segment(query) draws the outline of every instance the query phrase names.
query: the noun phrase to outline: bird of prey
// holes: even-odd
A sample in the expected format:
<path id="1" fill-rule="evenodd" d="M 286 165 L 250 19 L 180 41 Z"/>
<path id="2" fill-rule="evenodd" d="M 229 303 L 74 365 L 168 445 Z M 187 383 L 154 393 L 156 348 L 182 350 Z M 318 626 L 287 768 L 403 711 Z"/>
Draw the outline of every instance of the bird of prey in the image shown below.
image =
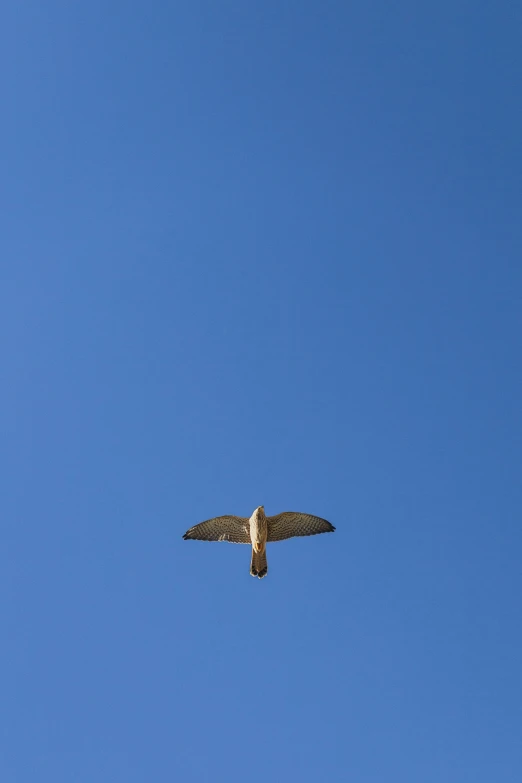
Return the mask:
<path id="1" fill-rule="evenodd" d="M 252 552 L 250 574 L 255 577 L 262 578 L 267 575 L 267 567 L 266 546 L 267 542 L 278 541 L 298 536 L 307 536 L 334 531 L 335 527 L 326 520 L 312 515 L 296 512 L 284 512 L 271 517 L 265 517 L 264 506 L 258 506 L 249 519 L 231 515 L 216 517 L 198 524 L 189 529 L 182 537 L 186 540 L 190 539 L 212 541 L 226 541 L 234 543 L 251 544 Z"/>

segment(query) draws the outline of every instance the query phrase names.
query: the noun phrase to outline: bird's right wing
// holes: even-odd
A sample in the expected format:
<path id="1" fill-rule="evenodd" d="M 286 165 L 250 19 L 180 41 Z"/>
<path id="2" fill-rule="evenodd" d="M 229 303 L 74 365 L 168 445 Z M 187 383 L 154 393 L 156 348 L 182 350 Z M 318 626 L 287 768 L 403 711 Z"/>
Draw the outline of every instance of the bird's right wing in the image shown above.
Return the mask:
<path id="1" fill-rule="evenodd" d="M 284 512 L 272 517 L 267 517 L 268 535 L 267 542 L 283 540 L 293 537 L 314 535 L 326 532 L 332 532 L 336 529 L 332 524 L 321 518 L 311 515 L 298 512 Z"/>
<path id="2" fill-rule="evenodd" d="M 249 523 L 249 519 L 231 515 L 227 515 L 214 518 L 195 525 L 186 532 L 183 537 L 186 540 L 190 539 L 212 541 L 225 541 L 236 543 L 251 544 Z"/>

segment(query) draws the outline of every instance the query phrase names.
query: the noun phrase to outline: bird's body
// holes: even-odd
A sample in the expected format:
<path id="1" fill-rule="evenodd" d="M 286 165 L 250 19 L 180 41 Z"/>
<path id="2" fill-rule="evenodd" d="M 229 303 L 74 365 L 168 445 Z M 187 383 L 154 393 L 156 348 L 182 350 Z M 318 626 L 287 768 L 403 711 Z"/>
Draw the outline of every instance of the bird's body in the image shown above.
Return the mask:
<path id="1" fill-rule="evenodd" d="M 260 506 L 254 511 L 249 521 L 250 535 L 252 546 L 252 550 L 251 567 L 250 571 L 251 575 L 261 578 L 267 574 L 266 541 L 267 543 L 268 530 L 267 519 L 264 512 L 264 507 Z"/>
<path id="2" fill-rule="evenodd" d="M 265 515 L 263 507 L 258 507 L 253 513 L 249 520 L 250 536 L 253 548 L 258 552 L 263 551 L 266 545 L 267 539 L 267 519 Z"/>
<path id="3" fill-rule="evenodd" d="M 230 515 L 213 518 L 192 527 L 184 534 L 183 539 L 190 539 L 220 541 L 249 544 L 252 546 L 251 575 L 262 579 L 267 573 L 266 542 L 282 540 L 296 536 L 306 536 L 335 531 L 334 526 L 322 518 L 298 512 L 284 512 L 272 517 L 266 517 L 263 505 L 255 509 L 250 519 Z"/>

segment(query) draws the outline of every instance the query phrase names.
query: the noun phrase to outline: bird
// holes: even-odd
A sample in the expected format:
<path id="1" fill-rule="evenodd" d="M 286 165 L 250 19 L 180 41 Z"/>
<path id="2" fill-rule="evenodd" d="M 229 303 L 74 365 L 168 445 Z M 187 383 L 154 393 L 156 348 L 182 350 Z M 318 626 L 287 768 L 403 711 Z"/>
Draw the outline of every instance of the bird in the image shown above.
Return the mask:
<path id="1" fill-rule="evenodd" d="M 228 515 L 216 517 L 197 524 L 189 529 L 183 536 L 183 540 L 227 541 L 233 543 L 251 544 L 252 550 L 250 573 L 253 577 L 264 578 L 268 573 L 266 550 L 267 543 L 299 536 L 307 536 L 334 531 L 335 527 L 329 522 L 319 517 L 299 512 L 285 512 L 269 517 L 265 516 L 264 506 L 259 506 L 254 511 L 250 518 Z"/>

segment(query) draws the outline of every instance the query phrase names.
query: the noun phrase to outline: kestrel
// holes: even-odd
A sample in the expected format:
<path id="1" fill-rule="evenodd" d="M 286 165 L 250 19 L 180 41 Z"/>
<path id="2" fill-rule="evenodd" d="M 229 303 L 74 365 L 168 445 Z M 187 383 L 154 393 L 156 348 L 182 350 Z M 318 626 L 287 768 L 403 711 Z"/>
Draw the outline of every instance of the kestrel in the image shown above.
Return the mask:
<path id="1" fill-rule="evenodd" d="M 250 519 L 231 515 L 216 517 L 198 524 L 189 529 L 182 537 L 186 540 L 190 539 L 212 541 L 225 541 L 252 545 L 252 553 L 250 574 L 262 579 L 267 573 L 266 543 L 273 542 L 299 536 L 307 536 L 334 531 L 335 527 L 326 520 L 312 515 L 296 512 L 283 512 L 275 516 L 265 517 L 264 506 L 259 506 L 253 513 Z"/>

